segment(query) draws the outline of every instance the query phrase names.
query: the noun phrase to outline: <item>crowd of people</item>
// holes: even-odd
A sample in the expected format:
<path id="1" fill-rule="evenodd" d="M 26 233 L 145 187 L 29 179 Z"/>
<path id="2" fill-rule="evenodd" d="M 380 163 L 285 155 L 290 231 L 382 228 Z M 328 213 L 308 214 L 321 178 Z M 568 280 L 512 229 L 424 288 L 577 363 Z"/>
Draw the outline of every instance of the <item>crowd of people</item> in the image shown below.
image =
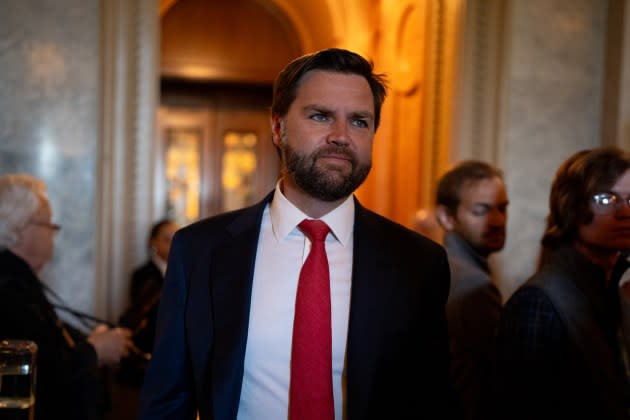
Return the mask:
<path id="1" fill-rule="evenodd" d="M 111 407 L 103 367 L 117 370 L 117 380 L 138 390 L 134 405 L 139 419 L 337 419 L 432 418 L 455 419 L 548 419 L 569 418 L 630 419 L 630 152 L 614 147 L 600 147 L 577 152 L 561 164 L 551 185 L 546 229 L 542 238 L 540 263 L 529 279 L 510 296 L 502 297 L 487 259 L 505 246 L 509 200 L 502 170 L 478 159 L 458 162 L 437 181 L 434 216 L 444 235 L 430 239 L 364 208 L 353 194 L 371 171 L 373 141 L 387 89 L 385 76 L 374 73 L 373 64 L 352 51 L 333 48 L 299 57 L 287 65 L 275 80 L 271 113 L 272 140 L 281 157 L 281 174 L 273 191 L 254 206 L 202 220 L 182 228 L 168 218 L 155 224 L 149 235 L 150 260 L 131 274 L 129 305 L 116 326 L 98 325 L 85 335 L 59 319 L 37 274 L 52 255 L 54 234 L 61 228 L 54 224 L 44 182 L 27 175 L 0 175 L 0 337 L 35 340 L 39 347 L 35 418 L 101 419 Z"/>

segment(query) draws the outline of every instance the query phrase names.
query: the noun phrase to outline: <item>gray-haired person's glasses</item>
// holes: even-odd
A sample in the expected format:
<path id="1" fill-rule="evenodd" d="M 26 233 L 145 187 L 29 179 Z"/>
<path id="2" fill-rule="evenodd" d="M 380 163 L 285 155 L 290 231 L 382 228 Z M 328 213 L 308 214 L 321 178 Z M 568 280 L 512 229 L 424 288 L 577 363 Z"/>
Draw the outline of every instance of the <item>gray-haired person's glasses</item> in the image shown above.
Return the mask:
<path id="1" fill-rule="evenodd" d="M 622 207 L 624 202 L 630 207 L 630 195 L 623 197 L 619 194 L 614 192 L 601 192 L 593 195 L 591 199 L 592 207 L 593 211 L 597 214 L 610 214 L 617 211 Z"/>
<path id="2" fill-rule="evenodd" d="M 45 227 L 50 229 L 56 232 L 60 230 L 61 228 L 61 226 L 57 224 L 45 222 L 40 222 L 32 221 L 28 224 Z"/>

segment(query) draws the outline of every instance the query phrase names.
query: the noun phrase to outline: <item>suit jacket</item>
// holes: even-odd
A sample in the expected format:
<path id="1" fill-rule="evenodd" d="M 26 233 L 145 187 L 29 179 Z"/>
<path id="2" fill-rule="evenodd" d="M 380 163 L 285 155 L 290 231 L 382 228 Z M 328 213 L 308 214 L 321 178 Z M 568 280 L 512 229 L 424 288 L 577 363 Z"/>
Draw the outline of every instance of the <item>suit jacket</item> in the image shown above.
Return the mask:
<path id="1" fill-rule="evenodd" d="M 440 418 L 449 418 L 456 402 L 449 379 L 448 342 L 444 308 L 449 288 L 449 269 L 444 249 L 431 241 L 361 207 L 357 201 L 355 215 L 353 268 L 346 365 L 347 378 L 346 409 L 348 419 L 429 418 L 434 413 L 441 413 Z M 263 210 L 272 197 L 271 193 L 265 200 L 255 206 L 207 219 L 180 230 L 174 237 L 158 317 L 158 325 L 153 356 L 145 378 L 140 405 L 140 419 L 194 419 L 197 409 L 201 419 L 236 419 L 242 382 L 254 267 Z"/>
<path id="2" fill-rule="evenodd" d="M 487 259 L 476 253 L 464 239 L 454 233 L 446 233 L 445 244 L 451 270 L 451 288 L 446 307 L 451 355 L 451 369 L 455 388 L 462 402 L 466 419 L 476 418 L 486 374 L 489 369 L 494 340 L 502 309 L 502 299 L 499 291 L 491 280 Z"/>
<path id="3" fill-rule="evenodd" d="M 8 338 L 33 340 L 38 346 L 37 363 L 35 420 L 60 418 L 82 420 L 102 419 L 105 412 L 109 407 L 109 399 L 101 373 L 97 366 L 97 357 L 94 348 L 77 331 L 72 331 L 75 345 L 71 346 L 64 336 L 62 328 L 70 329 L 62 324 L 44 293 L 41 283 L 26 262 L 6 249 L 0 252 L 0 339 Z"/>
<path id="4" fill-rule="evenodd" d="M 158 307 L 162 291 L 164 279 L 160 270 L 153 261 L 149 261 L 132 272 L 130 295 L 130 305 L 119 318 L 119 324 L 130 329 L 133 333 L 133 341 L 136 347 L 145 353 L 151 354 L 153 348 L 157 318 Z M 132 352 L 128 357 L 121 359 L 116 378 L 121 383 L 138 388 L 142 385 L 147 366 L 146 359 Z"/>
<path id="5" fill-rule="evenodd" d="M 153 347 L 157 316 L 158 307 L 161 296 L 164 279 L 160 270 L 153 261 L 150 260 L 132 272 L 130 294 L 130 305 L 120 318 L 119 323 L 131 329 L 134 333 L 134 344 L 143 351 L 150 353 Z"/>

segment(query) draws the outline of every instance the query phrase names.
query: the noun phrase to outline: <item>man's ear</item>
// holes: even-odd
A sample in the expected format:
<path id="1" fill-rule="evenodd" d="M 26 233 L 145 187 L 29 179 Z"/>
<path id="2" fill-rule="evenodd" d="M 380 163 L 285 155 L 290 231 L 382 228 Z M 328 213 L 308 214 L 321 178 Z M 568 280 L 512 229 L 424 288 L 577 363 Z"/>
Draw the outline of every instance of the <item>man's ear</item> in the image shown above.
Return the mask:
<path id="1" fill-rule="evenodd" d="M 281 147 L 282 138 L 281 133 L 282 119 L 279 115 L 275 114 L 271 116 L 271 125 L 272 137 L 272 141 L 275 146 L 279 148 Z"/>
<path id="2" fill-rule="evenodd" d="M 443 205 L 438 205 L 435 209 L 435 213 L 438 223 L 447 231 L 452 231 L 455 227 L 455 221 L 454 217 L 450 212 L 448 208 Z"/>

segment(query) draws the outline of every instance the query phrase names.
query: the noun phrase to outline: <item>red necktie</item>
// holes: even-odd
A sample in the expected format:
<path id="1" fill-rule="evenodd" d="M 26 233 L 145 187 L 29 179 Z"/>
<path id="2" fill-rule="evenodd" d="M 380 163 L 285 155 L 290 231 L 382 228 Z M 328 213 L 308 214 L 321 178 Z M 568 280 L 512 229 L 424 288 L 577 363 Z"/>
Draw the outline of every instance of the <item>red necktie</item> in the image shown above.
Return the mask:
<path id="1" fill-rule="evenodd" d="M 321 220 L 304 220 L 298 226 L 311 241 L 311 250 L 301 270 L 297 289 L 292 343 L 289 415 L 289 420 L 334 420 L 334 409 L 332 385 L 332 349 L 330 288 L 329 269 L 324 242 L 330 228 Z"/>

